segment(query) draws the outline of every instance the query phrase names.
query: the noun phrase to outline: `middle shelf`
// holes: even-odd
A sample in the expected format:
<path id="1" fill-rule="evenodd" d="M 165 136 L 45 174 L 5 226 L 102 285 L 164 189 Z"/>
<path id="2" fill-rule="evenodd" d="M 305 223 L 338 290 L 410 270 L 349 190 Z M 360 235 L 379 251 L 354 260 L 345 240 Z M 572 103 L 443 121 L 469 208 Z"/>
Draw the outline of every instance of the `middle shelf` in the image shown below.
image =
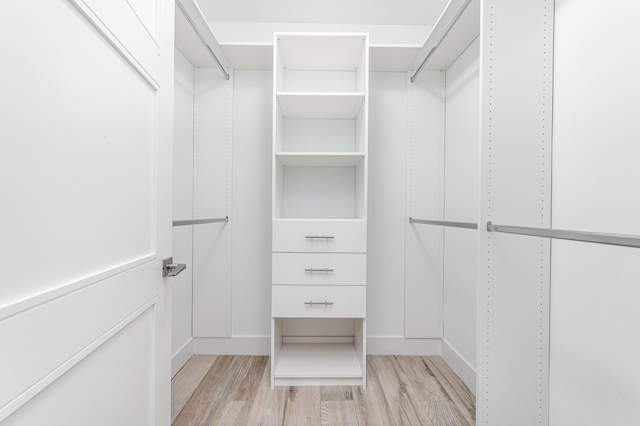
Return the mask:
<path id="1" fill-rule="evenodd" d="M 350 152 L 277 152 L 276 157 L 279 163 L 284 166 L 301 167 L 343 167 L 356 166 L 364 160 L 364 153 Z"/>

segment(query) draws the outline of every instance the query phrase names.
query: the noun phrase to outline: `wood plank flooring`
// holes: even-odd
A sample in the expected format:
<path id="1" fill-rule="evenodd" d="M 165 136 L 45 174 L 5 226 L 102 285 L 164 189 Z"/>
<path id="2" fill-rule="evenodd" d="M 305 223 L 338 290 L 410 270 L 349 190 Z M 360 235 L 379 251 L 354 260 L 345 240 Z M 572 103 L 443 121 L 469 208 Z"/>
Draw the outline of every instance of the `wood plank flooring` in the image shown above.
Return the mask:
<path id="1" fill-rule="evenodd" d="M 460 426 L 475 425 L 475 397 L 442 359 L 436 356 L 367 356 L 367 388 L 355 387 L 282 387 L 270 388 L 270 364 L 267 356 L 194 356 L 172 380 L 172 425 L 185 425 L 339 425 L 343 426 L 358 425 L 411 425 Z"/>

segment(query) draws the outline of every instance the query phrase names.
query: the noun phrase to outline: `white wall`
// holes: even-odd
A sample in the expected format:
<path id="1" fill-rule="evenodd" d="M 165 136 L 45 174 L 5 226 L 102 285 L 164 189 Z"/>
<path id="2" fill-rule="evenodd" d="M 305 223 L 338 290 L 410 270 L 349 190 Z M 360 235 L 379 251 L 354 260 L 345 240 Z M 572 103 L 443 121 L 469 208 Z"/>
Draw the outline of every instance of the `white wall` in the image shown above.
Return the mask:
<path id="1" fill-rule="evenodd" d="M 193 162 L 194 102 L 194 69 L 185 57 L 176 49 L 175 53 L 174 124 L 174 160 L 173 183 L 173 220 L 185 220 L 193 218 Z M 187 264 L 187 269 L 179 275 L 171 279 L 172 301 L 172 355 L 174 359 L 172 363 L 172 373 L 175 374 L 192 353 L 190 345 L 192 337 L 192 226 L 187 226 L 173 227 L 173 254 L 174 262 Z"/>
<path id="2" fill-rule="evenodd" d="M 640 64 L 637 53 L 640 32 L 637 23 L 640 18 L 640 4 L 634 0 L 615 1 L 615 7 L 603 7 L 601 2 L 593 0 L 574 1 L 556 0 L 554 80 L 553 228 L 640 235 L 640 170 L 638 166 L 640 157 L 640 79 Z M 552 246 L 551 334 L 550 367 L 550 424 L 613 425 L 640 425 L 640 411 L 636 408 L 640 397 L 640 341 L 637 330 L 640 319 L 640 250 L 636 249 L 555 240 Z"/>
<path id="3" fill-rule="evenodd" d="M 272 72 L 268 71 L 234 71 L 233 144 L 233 217 L 234 221 L 232 283 L 233 292 L 232 333 L 233 339 L 252 338 L 257 345 L 241 346 L 249 350 L 258 350 L 265 343 L 267 352 L 270 333 L 271 263 L 271 135 Z M 405 311 L 404 306 L 404 227 L 406 222 L 405 201 L 406 121 L 406 73 L 372 73 L 370 78 L 370 147 L 368 269 L 368 336 L 404 340 Z"/>
<path id="4" fill-rule="evenodd" d="M 446 72 L 445 152 L 444 183 L 444 216 L 447 221 L 478 222 L 478 209 L 479 113 L 479 39 L 476 39 Z M 445 345 L 442 352 L 448 363 L 457 366 L 456 371 L 462 376 L 469 387 L 475 390 L 476 346 L 477 259 L 477 232 L 469 229 L 444 228 L 444 276 L 443 321 Z"/>

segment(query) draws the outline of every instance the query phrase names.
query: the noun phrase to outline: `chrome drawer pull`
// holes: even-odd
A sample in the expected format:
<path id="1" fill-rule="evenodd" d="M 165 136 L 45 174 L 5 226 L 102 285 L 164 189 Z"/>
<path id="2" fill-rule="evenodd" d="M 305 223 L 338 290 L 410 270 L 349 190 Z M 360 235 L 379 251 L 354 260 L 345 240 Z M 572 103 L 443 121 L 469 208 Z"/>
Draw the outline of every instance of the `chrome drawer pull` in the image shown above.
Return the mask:
<path id="1" fill-rule="evenodd" d="M 316 302 L 310 301 L 308 302 L 304 302 L 305 305 L 313 306 L 314 305 L 333 306 L 333 302 L 323 301 L 325 302 Z"/>
<path id="2" fill-rule="evenodd" d="M 311 273 L 316 272 L 320 272 L 331 273 L 335 271 L 332 269 L 320 269 L 308 268 L 304 270 L 306 271 L 304 272 L 309 272 Z"/>
<path id="3" fill-rule="evenodd" d="M 306 239 L 328 239 L 334 239 L 334 236 L 305 236 Z"/>

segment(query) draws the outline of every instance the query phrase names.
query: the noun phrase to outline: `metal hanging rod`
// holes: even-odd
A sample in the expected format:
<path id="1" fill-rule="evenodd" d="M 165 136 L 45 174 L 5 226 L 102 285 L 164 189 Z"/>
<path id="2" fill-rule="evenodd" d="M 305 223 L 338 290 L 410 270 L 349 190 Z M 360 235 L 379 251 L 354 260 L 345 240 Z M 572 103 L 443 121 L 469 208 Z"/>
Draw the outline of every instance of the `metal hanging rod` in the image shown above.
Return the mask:
<path id="1" fill-rule="evenodd" d="M 176 0 L 176 3 L 200 40 L 204 46 L 208 51 L 224 75 L 226 80 L 230 80 L 230 76 L 225 69 L 213 51 L 210 46 L 206 41 L 204 37 L 200 32 L 189 14 L 185 8 L 179 0 Z"/>
<path id="2" fill-rule="evenodd" d="M 492 232 L 497 232 L 550 238 L 586 242 L 619 246 L 636 247 L 640 248 L 640 236 L 613 234 L 598 233 L 579 231 L 526 227 L 514 226 L 494 225 L 490 220 L 487 224 L 487 231 Z"/>
<path id="3" fill-rule="evenodd" d="M 414 219 L 410 216 L 409 221 L 411 223 L 424 224 L 433 225 L 437 225 L 441 226 L 462 228 L 471 229 L 478 229 L 478 224 L 476 223 L 447 221 L 433 220 Z"/>
<path id="4" fill-rule="evenodd" d="M 410 80 L 413 83 L 418 75 L 422 70 L 424 66 L 430 58 L 435 51 L 439 48 L 444 39 L 445 39 L 465 10 L 471 2 L 471 0 L 466 0 L 462 7 L 458 11 L 444 33 L 440 38 L 436 44 L 432 47 L 427 55 L 418 68 L 411 77 Z"/>
<path id="5" fill-rule="evenodd" d="M 229 219 L 227 215 L 226 217 L 222 218 L 200 219 L 189 220 L 185 220 L 173 221 L 173 226 L 180 226 L 195 225 L 215 223 L 224 222 L 228 222 Z"/>

